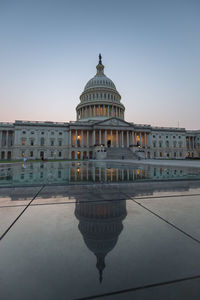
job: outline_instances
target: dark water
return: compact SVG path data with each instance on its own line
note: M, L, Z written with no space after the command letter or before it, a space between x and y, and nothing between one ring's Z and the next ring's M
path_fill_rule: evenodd
M132 165L116 163L102 162L39 162L35 163L31 163L8 166L0 166L0 186L11 186L47 184L64 184L99 183L122 182L131 182L145 180L162 180L200 179L200 170L196 168L185 168L160 166L140 165Z

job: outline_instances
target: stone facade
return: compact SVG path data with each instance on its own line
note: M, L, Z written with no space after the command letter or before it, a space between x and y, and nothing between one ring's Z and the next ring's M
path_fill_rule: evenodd
M80 97L80 102L76 108L77 116L77 121L67 123L28 121L16 121L13 123L0 123L0 160L17 160L25 157L29 159L85 159L87 158L106 159L108 147L110 154L114 148L114 158L127 158L182 159L189 157L195 158L200 157L200 130L188 131L184 128L153 127L149 125L144 125L127 122L124 119L124 114L125 108L121 101L121 97L112 81L104 73L104 68L100 59L97 67L97 73L86 85L83 92Z

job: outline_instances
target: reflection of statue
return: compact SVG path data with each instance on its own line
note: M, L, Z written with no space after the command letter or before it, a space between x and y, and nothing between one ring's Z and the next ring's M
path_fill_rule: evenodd
M99 56L99 64L102 64L102 57L100 53Z
M122 220L127 216L126 207L126 201L120 200L121 201L93 202L76 202L75 215L80 222L78 227L80 231L83 236L84 241L87 246L95 255L97 259L96 267L99 271L99 281L102 282L103 276L103 271L105 267L105 258L108 252L110 252L115 246L117 242L118 238L123 228Z

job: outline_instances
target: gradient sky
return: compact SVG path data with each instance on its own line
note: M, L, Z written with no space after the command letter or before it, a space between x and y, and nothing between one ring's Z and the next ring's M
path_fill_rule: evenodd
M75 108L79 101L79 97L87 81L95 75L98 61L98 53L102 54L106 75L113 80L122 98L122 103L126 106L125 119L135 123L163 126L178 126L190 129L200 129L200 0L122 0L69 0L31 0L0 0L0 121L31 120L67 121L75 120Z

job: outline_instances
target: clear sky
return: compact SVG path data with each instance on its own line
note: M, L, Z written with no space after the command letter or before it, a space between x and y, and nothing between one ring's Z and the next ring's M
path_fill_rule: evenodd
M163 126L175 126L179 125L188 129L200 129L200 0L194 0L91 0L23 0L0 0L0 121L29 120L69 121L75 119L75 108L79 101L79 97L87 81L95 75L98 58L98 53L102 54L106 75L112 79L122 97L122 103L126 106L125 119L135 123Z

